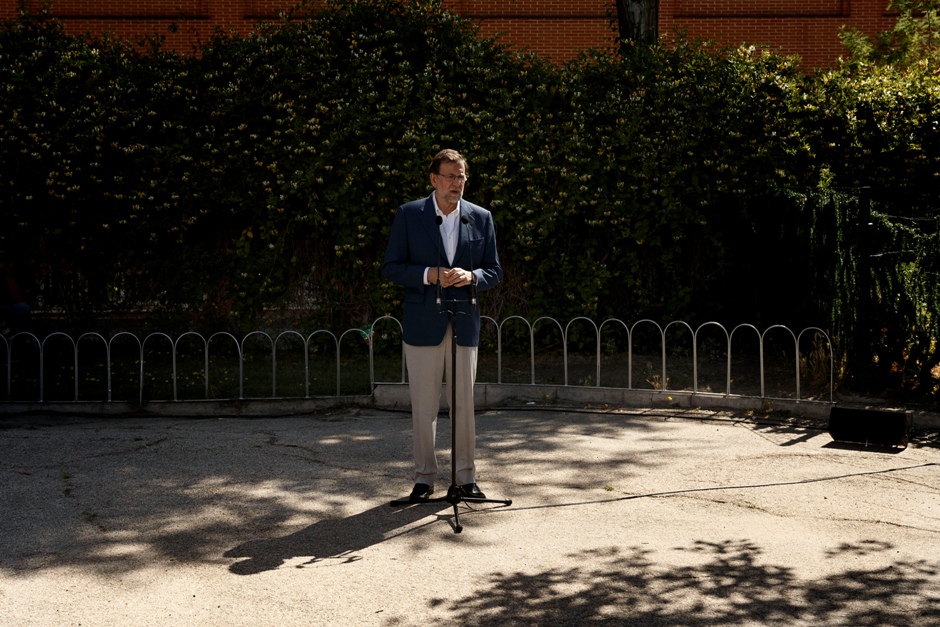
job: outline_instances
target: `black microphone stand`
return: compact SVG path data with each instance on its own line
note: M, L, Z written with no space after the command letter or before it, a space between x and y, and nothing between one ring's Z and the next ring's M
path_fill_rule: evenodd
M414 504L446 502L453 505L455 533L461 533L464 527L460 524L458 506L461 502L472 503L496 503L508 506L512 504L512 499L477 498L463 495L457 482L456 468L457 452L456 448L457 380L457 314L472 315L478 303L476 284L471 280L471 297L469 301L455 298L449 299L442 299L440 282L438 278L437 289L437 300L439 308L442 303L450 306L445 312L448 314L451 328L451 396L450 410L451 432L451 484L445 496L416 501L406 498L391 501L390 505L394 507ZM471 312L458 312L458 305L462 303L470 303ZM467 225L466 217L462 217L462 222ZM440 309L438 313L445 313Z

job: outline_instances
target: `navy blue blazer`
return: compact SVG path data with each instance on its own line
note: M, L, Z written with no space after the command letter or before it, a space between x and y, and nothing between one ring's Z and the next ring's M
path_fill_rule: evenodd
M443 341L448 321L449 300L470 301L471 287L443 288L442 293L442 304L440 313L436 301L436 285L424 285L425 268L439 266L446 268L459 267L473 272L477 281L477 291L481 292L496 286L503 276L498 257L492 214L487 210L462 199L459 206L461 218L465 215L469 220L468 224L459 223L459 235L453 266L448 262L436 217L433 198L429 197L399 206L393 222L382 271L386 278L405 287L404 304L403 341L414 346L436 346ZM477 346L479 342L480 322L479 306L473 308L468 301L458 304L457 327L457 343L462 346Z

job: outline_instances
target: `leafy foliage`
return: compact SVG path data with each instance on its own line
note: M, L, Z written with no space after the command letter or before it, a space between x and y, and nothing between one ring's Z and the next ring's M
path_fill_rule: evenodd
M858 370L893 367L899 387L933 393L939 298L929 279L935 275L935 230L908 228L933 224L940 159L940 83L925 63L896 67L857 59L836 71L807 76L793 59L681 40L674 47L632 46L619 58L595 51L562 68L510 51L434 1L332 0L315 14L296 13L244 37L218 32L191 56L115 40L74 38L45 12L26 12L0 27L0 248L33 271L30 287L44 310L63 308L78 325L145 312L155 325L215 329L259 324L359 327L400 308L401 290L382 279L379 271L394 210L402 202L430 194L426 168L433 153L455 147L470 158L469 199L493 209L506 281L484 298L485 313L499 320L511 315L736 322L828 326L837 338L841 362ZM875 347L857 344L859 328L880 334ZM885 227L873 241L860 231L862 220ZM859 189L866 188L872 209L864 215ZM921 254L887 254L896 247Z
M940 59L940 2L936 0L890 0L888 10L898 12L898 17L890 30L882 32L871 38L857 29L842 29L841 36L842 41L850 53L849 63L853 66L888 65L903 67L919 65L937 70L937 63Z

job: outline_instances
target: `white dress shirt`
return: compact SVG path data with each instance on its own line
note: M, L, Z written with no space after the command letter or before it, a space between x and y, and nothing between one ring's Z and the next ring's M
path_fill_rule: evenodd
M444 250L448 263L452 265L455 257L457 245L459 237L460 213L459 204L456 210L452 211L449 215L444 215L439 208L435 193L432 196L436 214L442 218L442 222L439 227L441 236L444 246ZM426 268L424 275L424 283L429 285L428 274L430 268Z

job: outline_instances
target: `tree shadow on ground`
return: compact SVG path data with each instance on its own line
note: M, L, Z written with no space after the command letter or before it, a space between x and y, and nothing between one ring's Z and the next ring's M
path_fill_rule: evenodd
M0 420L0 500L6 504L4 528L0 538L0 572L18 575L62 568L78 568L105 574L124 574L146 569L156 561L179 563L212 563L224 557L240 559L231 572L261 572L303 556L318 559L348 556L414 526L423 516L447 525L449 515L428 505L397 511L388 506L388 489L407 491L411 486L408 452L411 446L410 415L359 416L359 412L277 419L147 418L102 419L82 417L32 416ZM487 462L497 466L503 456L526 456L536 452L550 458L554 451L569 445L557 432L565 417L553 416L551 421L506 421L497 431L513 448L487 452ZM656 425L606 426L611 438L621 429L656 432ZM449 441L449 426L443 420L437 436L441 445ZM449 452L440 451L442 473L449 469ZM628 467L638 461L628 457L615 463ZM585 473L608 462L585 463ZM574 426L587 432L605 427Z
M357 553L397 535L418 529L425 516L435 525L448 521L448 513L425 506L396 511L388 506L385 495L380 506L370 505L392 480L403 489L411 486L406 452L411 445L409 416L365 416L347 411L340 414L278 419L113 419L34 417L3 421L0 438L4 454L0 467L0 500L6 504L4 528L0 538L0 572L22 575L68 566L94 573L127 573L150 568L154 562L223 563L232 573L248 574L325 560L356 561ZM520 474L543 480L545 471L558 472L563 485L580 488L604 476L629 476L663 467L674 449L709 451L711 439L672 441L664 423L618 415L594 414L480 412L481 438L488 464L517 468ZM613 448L606 457L579 459L580 476L557 462L558 451L592 450L599 438L613 442L643 441L640 450ZM621 558L602 556L593 560L602 569L593 574L578 568L589 584L600 584ZM661 586L665 575L620 569L648 579L646 586ZM539 598L532 616L549 615L550 597ZM910 573L915 568L901 563L884 574ZM540 576L549 583L565 575L549 571ZM446 421L437 437L447 443ZM495 575L511 585L516 575ZM569 600L572 608L579 604L577 596ZM482 602L474 596L466 605ZM869 573L872 582L882 575Z
M653 562L651 551L637 547L586 551L570 556L585 566L529 572L496 572L471 595L455 599L434 598L429 605L453 615L455 624L493 626L545 624L638 625L779 625L806 624L849 625L931 625L940 611L940 594L936 582L938 564L925 561L899 561L882 568L849 570L821 580L800 580L791 568L768 563L759 547L747 540L718 542L697 541L692 547L676 549L705 560L694 565L665 568ZM891 543L871 541L840 546L834 554L849 554L893 551Z

